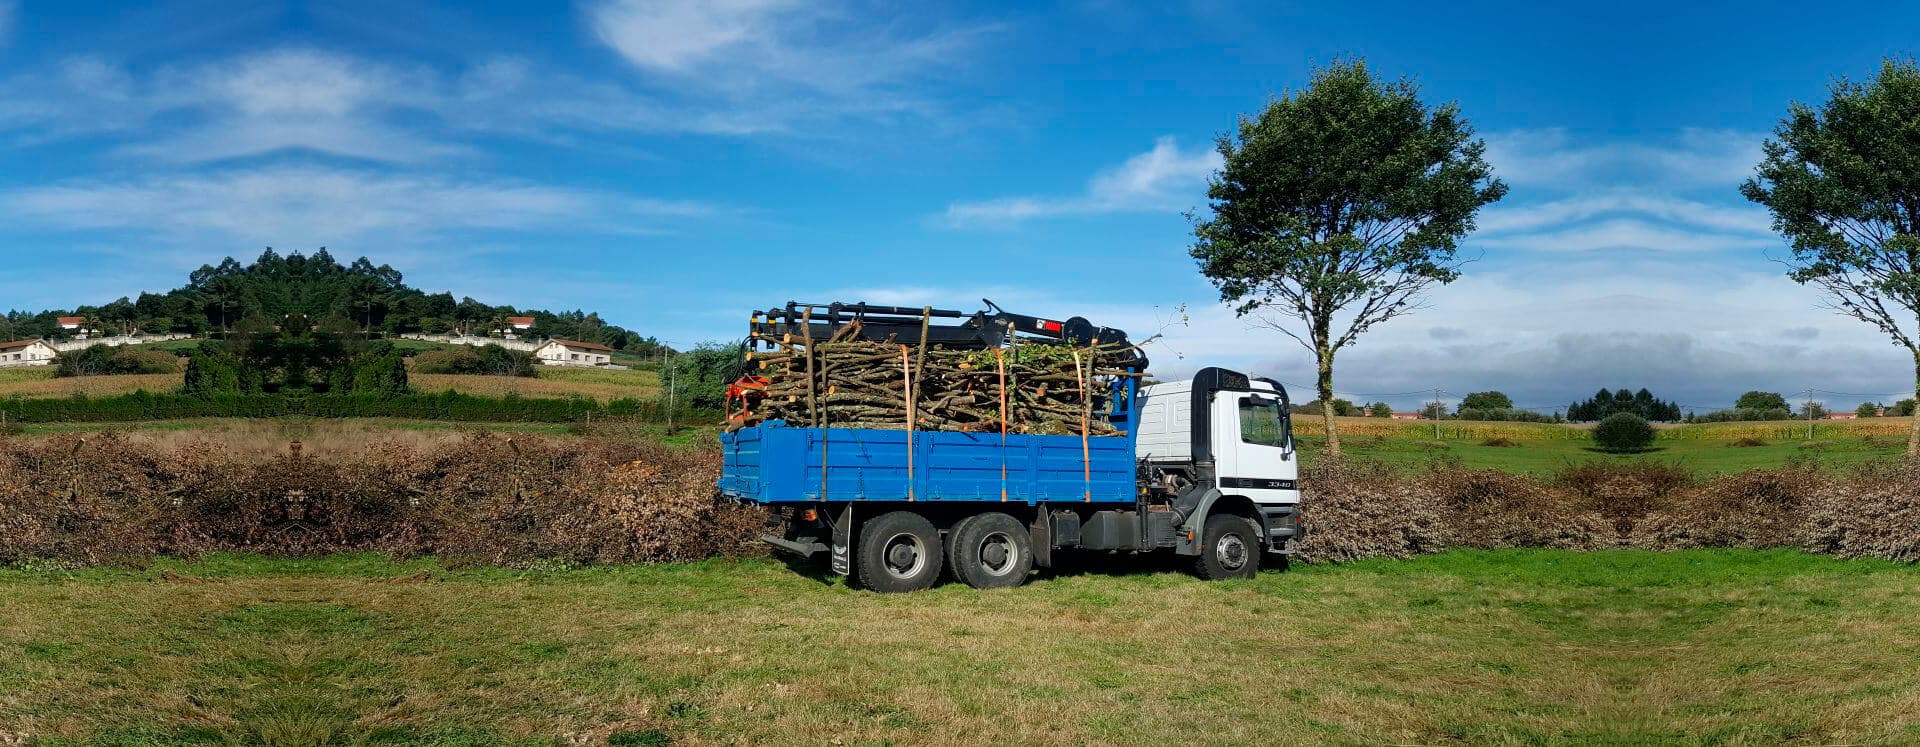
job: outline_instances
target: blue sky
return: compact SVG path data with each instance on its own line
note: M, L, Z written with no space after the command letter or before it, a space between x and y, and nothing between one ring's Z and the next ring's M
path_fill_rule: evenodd
M1458 100L1513 190L1465 245L1478 258L1462 281L1431 293L1428 309L1374 330L1338 360L1339 387L1356 398L1415 403L1410 391L1504 389L1523 405L1553 407L1602 387L1641 386L1704 411L1749 388L1827 390L1840 405L1910 389L1911 360L1868 327L1827 313L1765 256L1782 245L1735 190L1788 101L1818 99L1833 75L1866 76L1883 56L1911 53L1920 11L1841 3L1771 9L1755 4L1474 5L1437 11L1432 4L1108 3L969 5L768 0L505 3L200 1L112 3L0 1L0 305L9 308L69 307L177 285L190 269L223 256L327 248L401 267L412 284L524 307L583 308L682 345L738 335L749 309L795 300L862 300L973 309L984 295L1011 309L1166 335L1153 352L1163 375L1221 363L1306 383L1312 360L1290 340L1222 310L1186 255L1188 209L1202 206L1212 138L1337 55L1363 55L1381 72L1417 77L1430 101Z

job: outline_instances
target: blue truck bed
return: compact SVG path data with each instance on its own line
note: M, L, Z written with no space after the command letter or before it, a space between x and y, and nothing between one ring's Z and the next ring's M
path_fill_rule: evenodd
M783 421L772 421L721 435L725 463L718 485L724 494L742 500L766 504L824 501L970 501L1134 503L1136 496L1134 440L1130 435L1085 438L1085 455L1081 436L1006 435L983 433L915 431L910 475L907 430L787 427Z

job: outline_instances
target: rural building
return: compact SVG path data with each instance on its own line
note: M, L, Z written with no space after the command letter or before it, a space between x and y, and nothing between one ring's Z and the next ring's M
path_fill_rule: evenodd
M57 317L56 322L63 330L78 330L86 321L85 317L75 316L70 317Z
M1831 412L1827 414L1827 419L1832 420L1856 420L1858 417L1857 413L1851 412Z
M1390 417L1395 420L1418 420L1422 418L1423 413L1419 412L1393 412Z
M557 339L551 339L534 350L534 356L546 365L595 366L604 366L611 363L611 347L597 343Z
M0 367L38 366L49 365L57 354L57 350L43 339L32 339L0 343Z
M531 328L536 321L534 317L520 316L507 317L507 322L511 325L512 329L523 331Z

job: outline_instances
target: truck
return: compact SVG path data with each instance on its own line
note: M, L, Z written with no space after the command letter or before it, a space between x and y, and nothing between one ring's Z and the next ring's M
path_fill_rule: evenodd
M771 530L762 539L779 550L810 558L829 557L832 571L873 592L909 592L929 588L946 577L982 590L1021 585L1035 568L1050 568L1067 553L1170 553L1187 559L1194 573L1204 579L1250 578L1270 555L1282 569L1305 532L1287 389L1278 381L1218 367L1203 367L1182 380L1146 383L1147 356L1131 345L1132 354L1118 363L1133 375L1115 377L1098 413L1118 434L1101 436L874 428L797 427L780 420L731 423L720 436L724 457L717 489L727 498L769 508ZM1125 331L1099 327L1079 316L1060 321L1005 312L990 302L978 312L847 303L789 304L754 313L749 342L795 336L813 340L855 337L898 344L987 349L1034 343L1085 345L1127 340Z

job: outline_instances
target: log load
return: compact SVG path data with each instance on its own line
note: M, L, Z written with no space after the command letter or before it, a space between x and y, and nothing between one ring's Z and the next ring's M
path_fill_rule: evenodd
M1141 374L1101 363L1132 359L1132 347L1127 344L1082 346L1030 342L999 349L965 349L853 339L852 334L837 334L829 340L809 340L790 334L774 337L758 335L745 363L759 390L746 401L747 417L730 419L740 424L782 419L792 426L953 431L1096 436L1124 435L1105 419L1118 383Z

